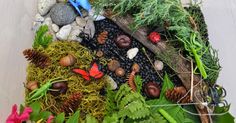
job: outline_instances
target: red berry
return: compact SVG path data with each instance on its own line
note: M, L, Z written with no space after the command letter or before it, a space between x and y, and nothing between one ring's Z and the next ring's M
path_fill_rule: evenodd
M154 32L150 33L148 37L151 42L154 43L158 43L161 39L161 37L159 33L157 32Z

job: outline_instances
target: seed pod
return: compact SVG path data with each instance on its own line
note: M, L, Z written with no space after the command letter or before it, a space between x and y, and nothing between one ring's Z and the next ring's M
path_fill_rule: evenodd
M60 59L60 65L65 67L74 65L76 61L76 58L72 55L68 54L70 55L68 55Z
M103 52L99 50L99 51L96 52L96 56L99 58L100 58L105 54Z

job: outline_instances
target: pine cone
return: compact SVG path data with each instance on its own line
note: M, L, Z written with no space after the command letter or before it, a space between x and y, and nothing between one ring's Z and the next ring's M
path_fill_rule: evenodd
M82 98L82 93L78 92L76 93L75 93L69 96L68 98L63 104L61 108L61 110L63 113L64 111L67 116L71 113L75 112L78 108L79 105Z
M183 86L179 87L176 87L172 89L167 90L165 96L166 94L166 98L174 102L178 102L179 101L181 103L189 103L191 102L190 97L189 95L186 95L187 91ZM181 97L186 96L183 98Z
M107 31L103 31L103 32L99 34L97 40L99 44L105 44L105 42L108 37L108 32Z
M37 51L33 49L27 49L23 51L23 53L26 59L32 63L36 65L36 67L44 68L48 66L50 64L50 60L49 57L44 54Z

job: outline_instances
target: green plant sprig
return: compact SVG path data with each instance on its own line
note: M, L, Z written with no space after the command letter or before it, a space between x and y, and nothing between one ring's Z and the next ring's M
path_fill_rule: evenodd
M52 35L48 34L46 34L48 31L48 26L46 25L42 25L37 31L35 37L33 45L33 48L37 48L41 46L44 48L45 48L51 43L53 38Z

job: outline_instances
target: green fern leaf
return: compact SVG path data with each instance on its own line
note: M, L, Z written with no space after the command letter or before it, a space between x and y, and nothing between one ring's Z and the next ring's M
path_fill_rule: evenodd
M35 37L33 45L33 48L39 48L37 47L41 46L45 48L47 47L49 43L51 43L53 38L52 35L48 34L46 34L48 31L48 27L47 25L44 25L40 26L40 27L37 31Z
M140 93L141 93L143 81L140 75L139 75L135 76L135 77L134 81L137 87L137 92Z

